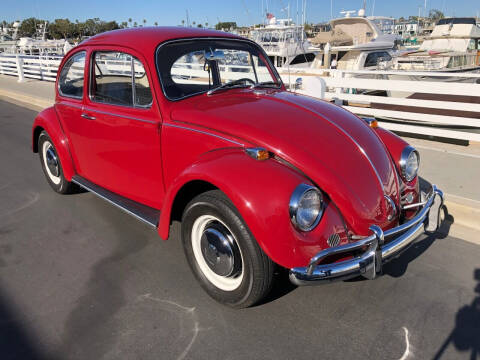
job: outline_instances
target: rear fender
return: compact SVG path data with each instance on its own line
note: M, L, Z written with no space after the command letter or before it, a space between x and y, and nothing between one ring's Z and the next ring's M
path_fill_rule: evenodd
M32 151L36 153L39 151L38 146L38 138L42 130L46 131L53 142L59 156L64 175L67 181L71 181L72 178L75 172L69 148L68 140L64 133L54 107L49 107L38 114L34 121L32 128Z
M326 247L326 236L336 229L340 231L344 229L343 222L335 206L327 206L325 213L320 223L313 231L306 233L301 233L294 228L290 220L288 207L290 198L295 188L301 183L311 184L308 180L292 169L272 159L264 161L258 161L251 158L240 148L217 150L204 154L197 162L186 169L176 179L167 192L159 223L159 235L164 239L168 238L172 206L176 195L182 187L192 181L200 180L211 184L225 193L232 202L262 249L273 261L285 267L304 266L313 255Z

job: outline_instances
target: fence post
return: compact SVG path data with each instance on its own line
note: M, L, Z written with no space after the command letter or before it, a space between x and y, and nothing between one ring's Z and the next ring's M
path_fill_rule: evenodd
M16 62L18 77L18 82L23 82L25 78L24 79L23 63L23 59L19 57L18 53L16 56Z

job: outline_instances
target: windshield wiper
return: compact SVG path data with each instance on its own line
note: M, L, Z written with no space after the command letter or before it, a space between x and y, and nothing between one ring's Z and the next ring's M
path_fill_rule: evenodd
M256 83L256 84L251 87L253 88L277 88L280 86L279 83L278 83L271 81L266 81L268 82L264 82Z
M273 81L270 81L258 83L253 84L253 80L251 85L245 84L240 84L236 81L231 81L233 82L226 83L212 89L207 92L207 95L210 95L219 90L224 89L243 88L247 87L252 89L259 88L278 88L279 84Z
M214 88L207 91L207 95L210 95L214 93L219 90L225 89L242 88L249 87L253 87L253 85L241 84L240 84L233 82L229 82L231 83L226 83Z

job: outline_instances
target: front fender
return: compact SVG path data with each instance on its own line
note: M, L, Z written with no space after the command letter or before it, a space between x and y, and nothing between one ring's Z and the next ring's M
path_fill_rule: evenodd
M168 236L172 205L179 190L186 184L192 181L200 180L210 183L225 193L232 202L265 253L275 262L285 267L304 266L312 256L327 246L326 240L333 231L344 231L343 222L335 206L327 201L327 208L320 223L312 232L302 233L296 230L291 223L288 208L290 198L295 188L301 183L312 184L307 179L289 167L275 160L257 161L246 155L242 149L232 148L208 152L200 157L198 161L183 171L176 179L167 191L159 223L159 235L166 240Z
M32 128L32 148L33 152L38 152L38 137L41 131L45 130L48 134L53 142L59 156L64 176L69 182L75 173L75 172L69 148L68 140L64 133L54 107L49 107L38 114L35 119Z

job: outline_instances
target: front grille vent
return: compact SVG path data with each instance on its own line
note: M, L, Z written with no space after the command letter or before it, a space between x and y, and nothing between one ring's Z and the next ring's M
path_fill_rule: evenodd
M340 236L336 233L331 235L330 236L327 241L327 242L330 247L334 247L339 245L340 241Z

